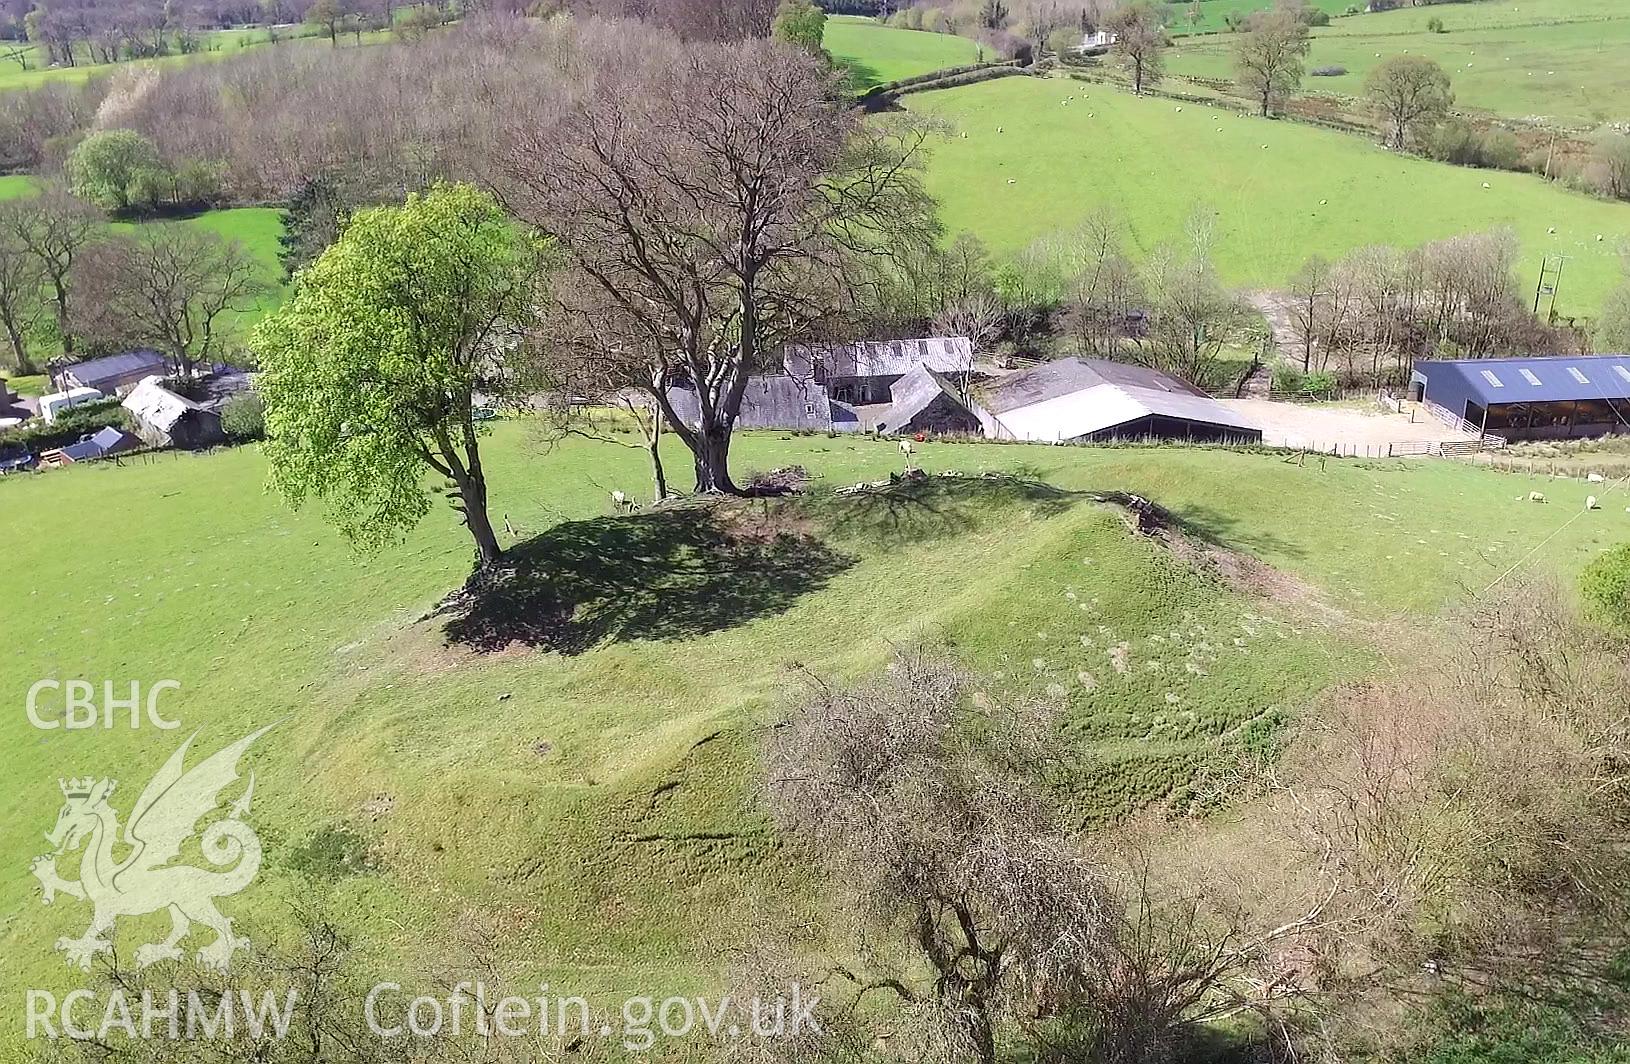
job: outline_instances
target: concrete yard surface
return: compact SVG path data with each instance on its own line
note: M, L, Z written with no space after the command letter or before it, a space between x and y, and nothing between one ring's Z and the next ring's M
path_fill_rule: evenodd
M1344 405L1284 402L1259 399L1221 399L1221 403L1262 428L1264 444L1298 448L1327 453L1386 456L1391 448L1428 444L1471 440L1477 438L1449 427L1417 407L1406 406L1404 414L1387 413L1378 406L1360 408Z

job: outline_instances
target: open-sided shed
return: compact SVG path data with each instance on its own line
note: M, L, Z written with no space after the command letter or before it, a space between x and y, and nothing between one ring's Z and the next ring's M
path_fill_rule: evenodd
M1511 439L1547 439L1597 436L1630 431L1630 355L1600 355L1596 356L1539 356L1454 360L1425 360L1415 363L1410 386L1410 398L1431 404L1468 423L1472 430Z

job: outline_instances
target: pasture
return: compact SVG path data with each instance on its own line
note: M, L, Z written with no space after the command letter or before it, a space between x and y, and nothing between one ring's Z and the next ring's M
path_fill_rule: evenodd
M882 26L874 19L851 16L832 16L827 19L822 43L836 64L848 71L857 89L978 61L985 50L976 42L966 37Z
M1621 59L1630 49L1630 9L1611 0L1511 0L1507 2L1444 4L1334 19L1329 27L1315 30L1306 68L1343 66L1345 75L1304 79L1303 89L1361 96L1365 77L1378 64L1397 54L1425 55L1439 62L1450 75L1459 107L1487 111L1509 118L1542 120L1587 130L1630 115L1630 66ZM1216 78L1233 77L1231 34L1180 40L1168 60L1170 73ZM1445 33L1429 32L1429 19L1441 19Z
M1173 36L1226 32L1227 28L1226 18L1229 13L1244 15L1274 7L1274 0L1191 0L1191 2L1173 2L1163 5L1169 31ZM1352 5L1350 0L1308 0L1309 6L1315 7L1332 16L1340 15Z
M1140 251L1179 236L1194 209L1214 216L1214 256L1226 281L1245 286L1281 286L1310 253L1332 258L1358 247L1380 243L1408 246L1451 235L1508 225L1522 241L1522 279L1535 277L1543 253L1570 255L1558 311L1589 316L1622 275L1617 249L1630 232L1630 206L1575 193L1532 176L1463 168L1393 154L1361 137L1199 105L1133 96L1121 89L1060 78L1014 78L906 98L908 107L949 121L955 129L934 148L926 170L927 187L943 204L942 216L950 232L972 231L999 253L1012 253L1037 238L1067 230L1096 209L1119 213Z
M318 44L315 28L302 24L277 27L275 34L264 27L205 31L199 35L199 50L189 53L178 53L150 58L123 61L109 64L82 60L72 66L45 66L39 48L31 46L24 49L28 56L27 69L13 59L0 64L0 92L28 88L54 81L77 82L129 68L166 66L203 60L217 59L236 54L242 50L274 44ZM374 44L391 39L388 31L366 31L357 39L354 35L342 34L338 42L339 47Z
M486 448L495 519L510 522L506 545L542 564L534 591L570 623L493 653L454 644L431 608L466 575L471 551L452 514L440 507L396 548L357 558L313 512L291 513L265 489L265 462L250 448L6 479L0 519L13 579L0 594L11 650L0 662L0 684L15 708L0 721L0 771L18 783L0 797L0 939L8 984L64 988L76 982L49 943L82 930L82 905L41 906L28 868L54 813L56 775L110 774L133 796L187 733L207 752L278 720L249 758L266 867L232 908L241 933L275 936L298 897L322 896L365 945L410 966L437 956L471 912L505 928L506 963L575 992L680 991L706 985L718 951L750 929L724 918L763 892L796 907L807 900L808 878L782 858L756 800L758 731L805 682L791 665L842 678L878 668L896 645L948 643L1005 690L1063 700L1072 785L1083 823L1169 795L1209 760L1268 737L1325 685L1377 667L1368 630L1402 614L1416 627L1521 560L1574 513L1585 489L1440 462L1286 462L1281 455L1177 448L1068 448L928 443L919 456L928 470L1013 471L1023 480L960 479L883 500L832 496L824 490L899 468L892 442L752 433L737 441L738 471L803 464L819 477L814 498L738 506L726 522L686 512L609 517L608 485L639 491L649 474L638 450L575 439L547 449L525 423L502 423ZM20 712L23 695L40 678L182 683L165 704L183 730L36 731ZM1195 535L1256 555L1285 573L1285 587L1266 595L1190 567L1085 494L1100 490L1137 491L1171 508ZM1624 535L1629 518L1613 505L1570 524L1544 547L1537 566L1568 575ZM1537 485L1552 496L1549 508L1515 501ZM161 931L148 917L121 933Z

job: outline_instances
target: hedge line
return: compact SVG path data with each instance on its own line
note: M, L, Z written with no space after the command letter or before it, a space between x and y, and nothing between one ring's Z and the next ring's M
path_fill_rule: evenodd
M944 68L874 86L862 93L859 99L865 101L879 96L899 94L908 87L955 77L982 70L1004 67L1017 67L1021 65L1021 60L1014 59L970 64L956 67Z

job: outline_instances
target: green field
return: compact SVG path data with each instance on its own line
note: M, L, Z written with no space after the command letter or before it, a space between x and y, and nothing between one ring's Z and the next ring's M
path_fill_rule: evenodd
M1459 233L1509 225L1522 240L1524 276L1532 276L1544 252L1570 255L1559 311L1589 316L1622 274L1616 250L1630 233L1630 206L1571 192L1533 176L1468 169L1392 154L1360 137L1197 105L1137 97L1115 88L1061 79L1011 78L908 99L911 108L949 120L957 129L936 148L927 171L927 187L939 198L950 231L973 231L999 252L1012 252L1035 238L1066 229L1097 208L1118 211L1142 251L1179 234L1195 207L1215 212L1215 256L1227 280L1240 285L1280 286L1314 252L1333 258L1358 247L1382 242L1406 247Z
M185 220L185 224L215 233L227 239L239 241L261 265L261 278L272 290L259 301L254 310L235 315L230 325L241 333L264 313L277 305L284 293L282 265L278 257L282 230L282 212L274 208L251 207L214 210ZM33 178L21 175L0 177L0 199L32 194L35 187ZM133 231L138 223L109 223L112 230Z
M1303 90L1360 95L1367 72L1396 54L1427 55L1442 64L1451 76L1459 105L1520 119L1543 119L1586 128L1630 117L1630 22L1630 9L1615 0L1492 0L1478 3L1444 4L1338 19L1316 32L1307 67L1341 66L1349 72L1342 76L1305 79ZM1172 74L1232 78L1230 35L1180 42L1168 64ZM1427 32L1428 19L1442 19L1446 33Z
M1179 2L1167 3L1165 7L1168 29L1173 36L1227 32L1225 18L1231 11L1245 15L1274 7L1276 0L1201 0L1198 4ZM1351 0L1308 0L1308 4L1334 16L1342 14L1352 5ZM1200 18L1194 18L1196 5Z
M38 48L29 48L29 66L26 70L14 60L0 64L0 92L28 88L51 81L83 81L95 76L114 73L125 68L150 66L161 68L176 64L227 57L247 48L262 47L273 42L264 27L208 31L200 35L201 47L199 51L108 64L104 63L81 62L73 66L42 67ZM314 45L319 42L314 27L301 25L279 27L278 44ZM340 47L375 44L390 38L387 31L363 32L359 43L352 35L342 35L338 42ZM326 38L319 43L327 46Z
M834 16L827 19L822 43L836 63L848 70L857 86L863 88L941 69L969 64L978 61L984 51L978 43L964 37L881 26L873 19L848 16Z
M279 720L251 758L267 868L231 909L250 936L276 934L297 896L322 895L369 946L414 962L438 951L467 911L489 914L506 929L505 962L583 993L677 991L711 983L715 954L742 931L728 916L761 890L794 905L809 885L802 869L786 867L753 797L757 731L798 683L794 661L825 676L857 676L917 639L947 643L1005 687L1067 700L1066 747L1080 757L1079 796L1101 814L1160 797L1216 752L1226 729L1296 711L1324 684L1375 667L1364 631L1401 611L1418 622L1522 558L1575 512L1582 491L1544 484L1557 507L1517 502L1538 481L1441 462L1290 464L1277 455L1174 448L1087 449L927 443L919 456L927 469L1019 470L1048 489L965 481L891 502L829 499L745 507L736 546L709 541L694 515L607 517L606 487L647 483L639 451L577 440L546 451L525 425L503 424L487 452L495 512L575 591L573 620L597 635L563 653L517 647L487 656L443 645L443 628L425 612L468 571L468 541L441 507L400 546L368 559L353 556L316 514L292 514L264 490L265 464L253 448L0 481L0 526L11 576L0 595L8 635L0 682L15 710L0 720L0 772L13 783L0 797L0 976L8 986L68 987L76 981L49 943L82 930L82 905L41 906L28 867L55 812L57 775L113 774L132 797L183 736L200 727L200 752ZM1192 570L1078 492L1114 488L1138 492L1170 506L1199 533L1255 554L1305 582L1339 611L1310 616L1299 595L1264 599ZM184 730L35 731L20 712L24 693L40 678L183 683L166 705ZM892 442L757 434L738 441L738 470L805 464L828 488L899 468ZM1625 533L1611 505L1571 524L1545 547L1540 564L1569 574ZM365 837L373 871L326 867L317 839Z

